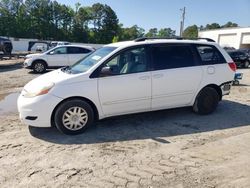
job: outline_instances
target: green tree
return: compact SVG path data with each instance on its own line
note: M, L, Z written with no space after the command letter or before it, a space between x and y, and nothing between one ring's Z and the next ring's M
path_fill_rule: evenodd
M148 37L156 37L158 34L158 29L156 28L151 28L148 32L148 34L147 32L145 36Z
M188 27L184 30L183 35L183 37L186 38L197 38L198 36L198 26L197 25L193 25Z
M222 25L222 28L227 28L234 27L238 27L238 24L236 23L234 23L230 21L228 22L224 25Z
M95 42L99 41L101 43L108 43L112 42L113 37L116 36L117 36L119 28L119 21L116 14L108 5L104 5L99 3L95 3L97 4L92 5L92 21L94 28L93 26L92 30L94 34L94 38L90 39L94 42Z
M218 23L213 23L211 24L207 24L205 28L205 30L209 30L222 28L221 27Z
M177 36L175 34L176 32L170 28L162 28L164 29L160 29L158 33L158 36L161 37L172 37Z
M125 28L124 29L122 25L119 25L119 41L133 40L137 38L139 38L143 36L145 31L143 28L139 27L136 25L135 25L131 27Z

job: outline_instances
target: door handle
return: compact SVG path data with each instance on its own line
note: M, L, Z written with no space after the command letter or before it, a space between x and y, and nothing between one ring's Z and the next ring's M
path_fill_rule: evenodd
M145 80L150 79L150 76L142 76L138 78L141 80Z
M155 78L159 78L163 77L163 74L156 74L152 76Z

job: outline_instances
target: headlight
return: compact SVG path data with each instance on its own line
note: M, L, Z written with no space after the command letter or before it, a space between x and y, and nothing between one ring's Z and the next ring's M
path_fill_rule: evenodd
M24 60L31 59L33 57L29 57L25 56L24 59Z
M53 83L49 83L43 86L44 87L39 87L35 88L31 91L29 91L23 90L23 96L29 98L30 98L46 94L53 88L55 84Z

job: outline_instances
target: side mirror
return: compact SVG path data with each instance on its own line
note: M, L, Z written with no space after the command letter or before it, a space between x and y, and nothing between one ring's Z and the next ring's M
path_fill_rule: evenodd
M53 51L49 52L49 55L54 55L54 53L56 52Z
M111 67L106 66L102 68L100 72L100 76L107 76L112 75L112 72Z

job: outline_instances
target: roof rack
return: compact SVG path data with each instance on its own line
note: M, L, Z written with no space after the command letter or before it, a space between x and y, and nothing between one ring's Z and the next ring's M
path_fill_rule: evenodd
M208 38L191 38L175 37L140 37L142 38L138 38L133 41L138 42L140 42L148 40L161 39L169 39L184 40L206 40L208 42L216 42L212 39Z

